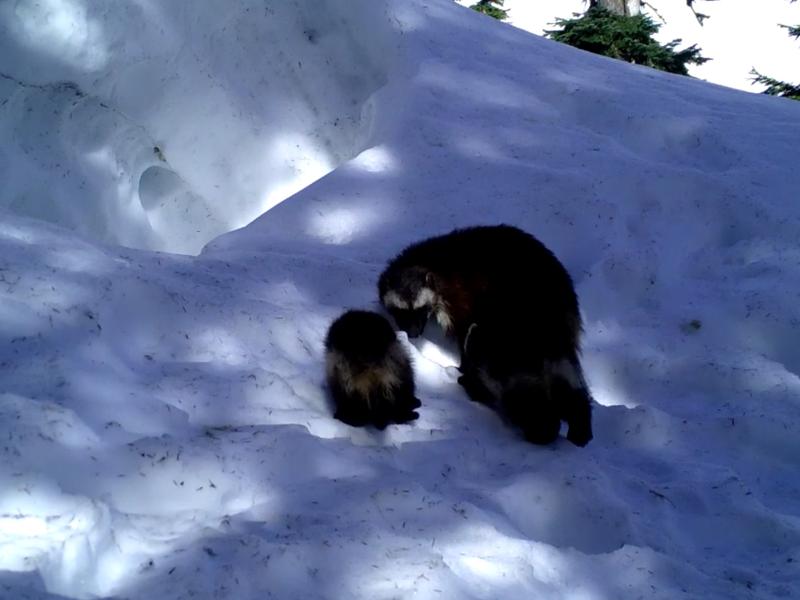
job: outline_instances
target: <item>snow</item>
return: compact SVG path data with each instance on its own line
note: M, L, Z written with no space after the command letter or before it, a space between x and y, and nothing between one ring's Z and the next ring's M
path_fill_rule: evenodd
M800 435L800 277L798 173L794 151L800 130L800 104L723 88L593 56L484 18L447 0L293 2L217 4L54 1L0 5L0 215L0 598L558 598L587 600L650 598L791 598L800 595ZM332 419L323 384L322 343L328 324L347 307L377 308L376 280L386 261L410 242L459 225L510 222L537 234L563 260L575 279L586 322L584 363L596 400L594 441L581 450L562 439L548 448L528 445L486 408L470 402L455 381L451 346L435 334L410 344L423 406L415 424L356 430Z
M358 1L358 14L345 19L350 5L246 1L221 20L217 4L189 8L185 3L115 2L94 4L71 0L50 0L46 2L4 3L0 8L0 54L4 57L0 92L6 101L0 126L6 144L5 171L26 174L11 179L14 189L6 190L0 204L16 213L52 221L108 242L173 252L196 253L213 237L244 224L364 149L373 118L369 97L385 84L393 53L394 36L377 3Z

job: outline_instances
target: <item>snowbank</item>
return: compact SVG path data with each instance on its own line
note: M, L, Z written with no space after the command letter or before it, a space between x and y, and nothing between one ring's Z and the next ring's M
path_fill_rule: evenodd
M245 2L213 13L212 4L109 2L96 15L80 1L3 5L0 16L3 64L2 143L3 198L19 203L0 220L0 598L571 598L785 598L800 595L800 484L795 463L800 452L800 251L799 175L794 151L800 130L800 104L741 93L592 56L493 22L447 1L330 2L312 3L269 3L270 19ZM376 306L376 278L387 259L411 241L461 225L505 221L527 228L553 248L574 275L586 319L585 366L597 400L594 441L582 450L562 440L550 447L531 447L488 410L467 400L433 339L411 345L423 405L418 422L379 433L334 422L322 386L322 341L329 322L345 308ZM188 252L264 205L255 192L279 189L299 157L339 167L243 228L213 239L197 257L153 252L165 247ZM264 153L286 129L303 139L297 152ZM256 94L266 72L284 88L267 107ZM180 218L157 198L182 198L190 212ZM306 50L300 71L275 49ZM304 36L311 18L323 52ZM253 167L268 155L279 175ZM219 221L199 217L202 201ZM34 29L52 36L36 47Z
M106 242L174 252L197 253L204 243L221 233L243 225L279 201L364 150L370 138L374 119L373 94L386 84L399 41L380 1L332 2L243 2L165 3L116 0L99 4L68 0L4 4L0 9L0 128L4 140L0 173L5 183L0 194L0 206L18 214L44 219Z

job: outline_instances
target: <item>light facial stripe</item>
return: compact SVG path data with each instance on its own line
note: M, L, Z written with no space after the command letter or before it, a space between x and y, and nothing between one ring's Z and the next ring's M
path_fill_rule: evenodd
M444 330L449 332L453 328L453 323L452 319L449 314L445 309L440 306L436 309L435 315L436 319L440 325Z
M409 308L409 304L399 296L396 292L392 291L388 291L383 297L383 302L384 306L389 307L391 306L400 309L406 310Z
M413 303L413 308L418 309L427 306L433 306L435 302L435 293L429 288L424 288L419 291Z

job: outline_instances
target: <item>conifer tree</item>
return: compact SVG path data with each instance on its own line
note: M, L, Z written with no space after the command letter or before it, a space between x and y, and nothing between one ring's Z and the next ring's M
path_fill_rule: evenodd
M800 83L794 84L776 79L762 74L753 68L750 73L753 75L753 83L767 86L763 93L792 99L796 100L800 100ZM785 28L790 36L796 39L800 39L800 25L793 26L785 25L779 25ZM796 0L790 0L792 3Z
M591 52L677 74L688 75L687 64L701 64L709 60L701 56L701 51L695 44L679 51L675 49L682 40L677 39L663 45L653 37L661 27L645 14L628 15L618 14L600 6L595 2L583 15L570 19L556 19L556 25L560 28L544 32L551 39L577 47Z
M508 14L508 11L502 8L505 0L480 0L475 4L471 5L470 8L499 20L503 20L507 18Z

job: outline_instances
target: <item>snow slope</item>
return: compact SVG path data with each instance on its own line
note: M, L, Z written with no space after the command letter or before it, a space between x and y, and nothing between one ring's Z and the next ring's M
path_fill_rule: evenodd
M101 11L77 0L0 5L0 127L3 213L0 227L0 598L564 598L585 600L651 598L789 598L800 594L800 349L800 212L796 158L800 104L742 93L585 54L485 19L446 0L362 1L239 3L191 3L108 2ZM596 398L594 442L582 450L562 440L550 447L530 446L485 408L467 401L434 338L411 345L422 399L419 422L378 433L333 421L322 386L321 343L328 325L345 307L376 307L375 282L384 262L409 242L458 225L511 222L535 233L560 256L575 278L586 320L584 363ZM339 164L337 168L243 228L213 239L198 256L162 253L156 248L193 253L203 242L247 219L269 199ZM287 57L308 56L314 70L289 70ZM305 34L311 18L322 50Z

